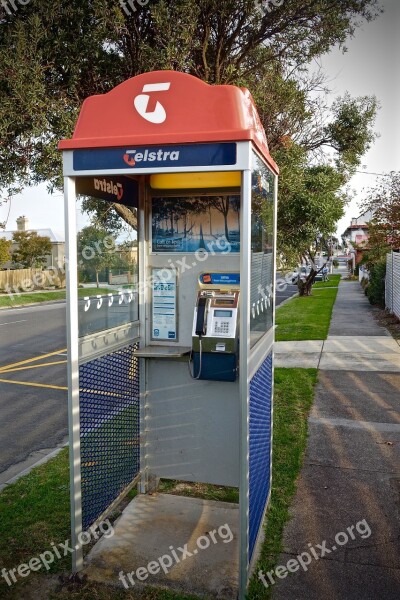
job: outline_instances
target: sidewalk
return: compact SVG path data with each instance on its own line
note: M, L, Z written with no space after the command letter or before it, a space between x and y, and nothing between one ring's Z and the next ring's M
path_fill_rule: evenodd
M276 344L276 366L320 367L319 378L314 405L309 418L309 442L294 501L291 508L291 519L284 530L284 551L277 564L285 566L303 552L306 565L280 579L274 574L273 600L399 600L400 591L400 346L374 321L368 301L363 294L358 282L341 282L334 309L328 339L324 342L287 342Z

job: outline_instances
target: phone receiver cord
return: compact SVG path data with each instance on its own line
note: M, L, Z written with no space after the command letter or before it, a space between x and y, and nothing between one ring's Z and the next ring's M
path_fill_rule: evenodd
M192 379L199 380L201 375L202 369L202 338L203 337L199 336L199 355L200 353L199 360L199 371L197 376L194 375L194 365L193 368L193 373L191 369L191 365L192 357L193 353L191 353L188 364L189 373Z

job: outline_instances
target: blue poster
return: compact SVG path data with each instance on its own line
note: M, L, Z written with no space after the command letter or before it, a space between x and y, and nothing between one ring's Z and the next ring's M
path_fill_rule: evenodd
M156 197L152 199L152 252L157 253L194 253L201 250L205 252L216 254L226 254L230 252L240 253L240 196L227 196L183 197Z

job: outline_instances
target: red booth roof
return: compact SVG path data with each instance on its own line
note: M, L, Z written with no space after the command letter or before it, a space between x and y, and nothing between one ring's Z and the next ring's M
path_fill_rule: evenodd
M120 147L119 146L142 146L168 144L239 141L252 141L276 173L278 168L269 153L266 137L253 100L248 89L226 85L212 86L190 75L173 71L156 71L137 76L122 83L106 94L89 97L84 101L72 139L59 141L59 150Z

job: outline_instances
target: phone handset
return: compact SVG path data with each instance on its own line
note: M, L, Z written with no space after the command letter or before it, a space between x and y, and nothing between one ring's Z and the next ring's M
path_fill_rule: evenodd
M206 311L208 299L205 297L199 297L197 307L197 316L195 330L195 334L200 337L206 334L207 328L207 320L206 322L207 311Z

